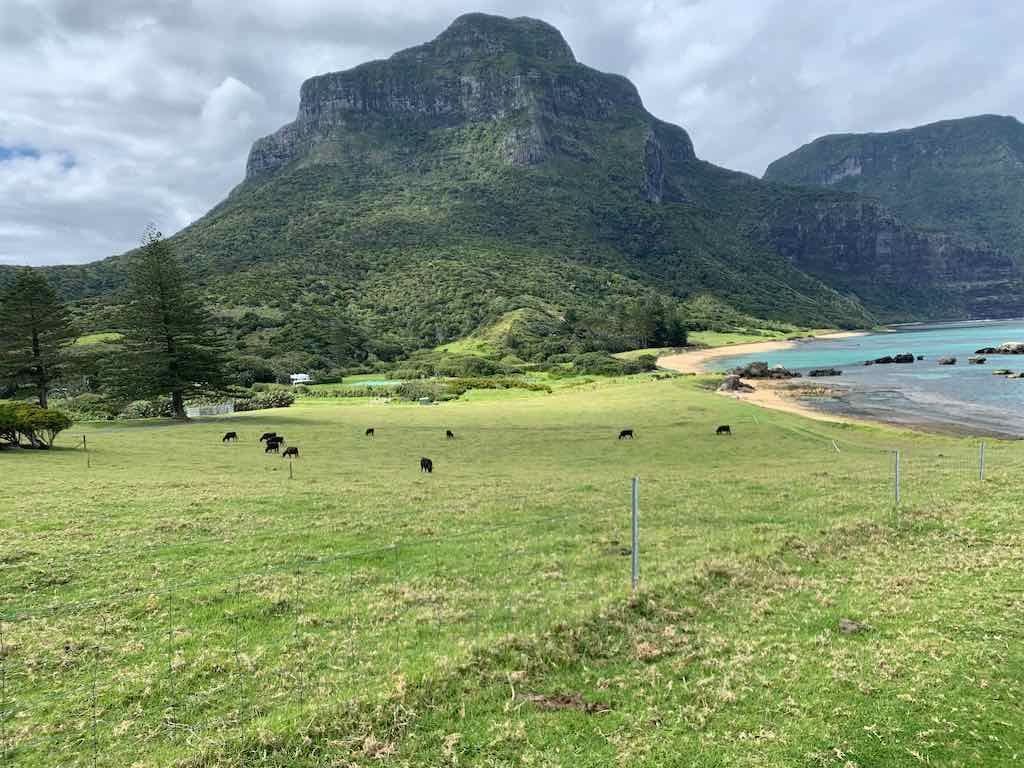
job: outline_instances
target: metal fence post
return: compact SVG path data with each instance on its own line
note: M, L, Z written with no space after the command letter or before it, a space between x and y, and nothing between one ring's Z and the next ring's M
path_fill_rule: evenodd
M985 478L985 455L986 445L985 441L981 441L979 452L979 480L984 482Z
M631 579L632 589L634 592L638 589L639 581L639 570L640 566L639 555L639 477L633 477L632 482L632 498L631 531L632 535L631 558Z
M901 479L900 454L900 450L896 448L895 453L894 492L895 504L899 506L901 495L900 483Z
M7 744L7 721L8 699L7 692L6 657L7 651L5 643L4 626L0 620L0 761L6 766L8 753ZM15 708L12 703L11 709Z

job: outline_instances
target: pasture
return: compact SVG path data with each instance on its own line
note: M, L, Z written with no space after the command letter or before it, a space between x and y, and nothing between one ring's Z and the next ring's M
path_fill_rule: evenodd
M111 423L76 427L52 452L0 452L1 766L564 766L819 766L1018 765L1024 758L1024 445L988 441L986 481L978 480L978 441L869 427L830 425L765 411L709 393L699 379L640 376L560 388L553 393L487 391L436 406L322 400L184 425ZM630 592L630 478L640 476L641 590ZM302 458L266 455L257 439L266 430L282 434ZM893 503L893 453L901 449L902 504ZM842 617L863 624L850 634L838 630ZM88 437L89 455L72 447L81 433ZM433 474L419 472L421 456L433 460ZM221 443L228 430L239 432L238 443ZM617 440L621 429L634 429L635 440Z

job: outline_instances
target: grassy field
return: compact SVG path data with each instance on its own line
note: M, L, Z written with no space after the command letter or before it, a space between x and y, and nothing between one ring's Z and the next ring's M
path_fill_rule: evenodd
M123 334L116 332L101 332L84 335L79 337L75 340L75 344L79 346L88 346L101 343L110 343L119 341L123 338Z
M1024 523L1020 509L1024 445L988 441L986 482L979 482L976 441L866 427L827 425L767 411L709 393L702 379L638 376L539 393L482 391L440 406L326 400L184 426L156 422L79 427L51 452L0 452L1 766L553 766L1017 766L1024 757ZM630 592L630 477L641 477L641 591ZM275 429L302 451L294 465L261 451L257 437ZM893 506L893 448L901 450L902 504ZM837 630L842 617L867 625L854 635ZM434 475L418 472L420 456L434 459ZM635 441L615 440L625 426L636 429ZM228 428L240 434L238 444L220 443ZM733 437L714 436L721 423L732 425ZM84 432L90 453L72 447Z

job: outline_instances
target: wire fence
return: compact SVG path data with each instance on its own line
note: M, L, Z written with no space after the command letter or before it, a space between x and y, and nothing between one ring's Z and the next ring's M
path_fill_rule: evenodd
M237 545L252 553L248 566L234 574L168 579L158 572L149 580L63 595L59 584L44 593L27 590L4 601L0 621L0 766L129 766L146 753L170 761L241 730L300 730L309 724L322 700L381 700L411 680L462 664L514 637L525 643L554 627L584 621L637 588L675 579L698 563L775 545L794 530L794 521L868 521L878 525L899 525L901 509L942 509L966 494L977 494L988 473L999 470L1001 454L984 445L890 450L818 433L811 428L769 426L806 447L787 472L800 474L801 482L787 485L779 504L763 505L764 494L779 492L743 478L689 477L685 487L694 500L685 519L665 500L671 479L647 476L636 483L607 484L607 505L554 514L530 514L531 497L509 498L505 523L488 522L339 551L323 548L333 532L329 527L228 538L208 536L174 544L138 545L127 557L156 564L170 553L197 559ZM66 554L69 562L92 560L98 553L85 548Z

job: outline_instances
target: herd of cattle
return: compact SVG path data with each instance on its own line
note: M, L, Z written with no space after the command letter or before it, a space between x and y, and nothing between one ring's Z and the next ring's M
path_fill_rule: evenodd
M258 441L265 444L264 449L266 453L280 454L280 449L286 442L283 436L273 432L264 432ZM431 459L422 457L420 461L420 471L424 473L433 473L433 463ZM283 454L283 458L299 458L299 449L295 445L286 448ZM624 429L619 432L618 440L628 439L633 440L636 436L633 429ZM234 431L228 431L222 439L222 443L238 442L238 434ZM732 435L730 425L719 425L716 430L716 435ZM367 428L364 435L371 438L375 436L375 428ZM455 436L452 430L446 429L446 440L454 440Z
M287 445L283 435L279 435L275 432L265 432L259 438L259 442L264 444L264 453L281 454L281 447ZM433 463L431 459L424 457L420 460L420 472L433 473ZM290 459L299 457L299 448L295 446L288 446L281 457ZM239 438L236 431L229 431L222 437L222 443L230 443L237 442ZM455 435L452 430L446 429L446 440L455 440ZM368 428L365 432L365 437L375 437L375 428Z

